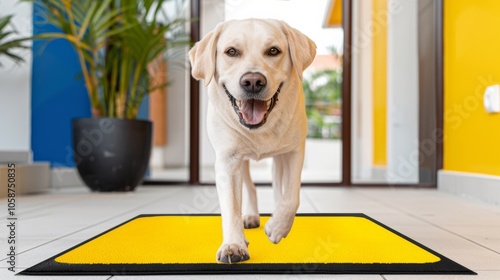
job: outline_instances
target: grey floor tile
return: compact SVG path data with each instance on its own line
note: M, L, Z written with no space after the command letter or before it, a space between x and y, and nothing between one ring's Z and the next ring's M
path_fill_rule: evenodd
M422 244L472 270L495 270L500 269L500 254L477 244L444 229L438 228L432 225L418 226L408 225L410 226L399 226L395 227L396 230Z
M500 224L500 214L492 210L500 207L486 206L473 201L454 196L434 190L402 189L356 189L355 192L384 205L400 212L407 213L422 220L441 225L470 225L468 226L483 225Z
M264 275L253 274L249 275L208 275L198 276L194 275L178 276L180 275L172 276L143 276L145 277L137 276L116 276L111 279L129 280L158 279L176 279L180 280L203 279L237 279L260 280L285 279L289 280L300 279L312 279L355 280L382 280L383 278L379 275L310 275L312 274L304 275L278 275L280 274L272 275Z
M475 271L479 275L384 275L385 280L445 280L465 280L469 279L474 280L496 280L500 279L500 271Z
M447 224L444 228L478 244L488 248L499 253L500 255L500 225L472 226L463 225L457 226L448 226Z
M111 277L109 276L32 276L20 275L16 275L10 271L9 271L5 268L0 268L0 279L5 280L28 280L26 279L33 280L50 280L59 279L92 280L103 280L108 279ZM23 269L19 269L19 271L17 272L19 272Z
M163 198L158 200L139 209L135 212L140 212L154 214L168 213L183 214L210 213L220 213L216 188L211 186L199 186L195 187L191 186L186 186L184 187L176 187L179 191L167 195L163 195ZM161 191L157 194L160 195Z
M372 213L398 213L393 209L369 198L363 197L349 189L343 188L334 189L325 187L319 188L310 187L310 188L302 188L304 194L308 199L311 205L313 205L319 212L326 213L363 213L367 214Z

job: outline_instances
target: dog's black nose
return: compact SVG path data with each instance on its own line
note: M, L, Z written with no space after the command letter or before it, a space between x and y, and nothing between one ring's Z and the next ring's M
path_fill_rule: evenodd
M256 72L250 72L243 75L240 80L240 84L243 89L247 92L256 94L261 92L261 90L265 87L267 83L267 78L266 80L265 76L260 73Z

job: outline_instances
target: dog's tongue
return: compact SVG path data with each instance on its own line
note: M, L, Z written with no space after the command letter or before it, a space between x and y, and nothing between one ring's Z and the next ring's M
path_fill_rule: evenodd
M267 105L266 101L253 99L243 101L240 110L242 116L246 123L251 125L255 125L261 123L264 118L266 113L267 113Z

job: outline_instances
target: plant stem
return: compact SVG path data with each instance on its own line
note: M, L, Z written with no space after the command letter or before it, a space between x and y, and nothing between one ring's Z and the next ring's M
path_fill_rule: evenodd
M84 57L83 50L79 48L74 48L76 49L84 78L85 83L90 96L93 116L100 115L102 113L98 103L99 103L98 98L97 89L95 85L97 85L97 81L95 75L95 73L92 69L96 67L91 65L91 69L89 70ZM72 10L72 6L71 2L67 2L69 3L65 3L66 11L68 15L69 22L72 34L76 43L81 43L81 39L77 36L77 28L74 21ZM95 57L94 53L91 54Z
M135 112L134 108L137 108L136 104L136 100L137 88L140 76L142 69L142 63L137 63L134 73L133 84L132 84L130 97L129 104L127 107L127 118L131 119L136 117L137 112Z

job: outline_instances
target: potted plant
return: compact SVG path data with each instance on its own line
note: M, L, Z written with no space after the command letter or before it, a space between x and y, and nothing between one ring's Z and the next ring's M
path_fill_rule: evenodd
M34 5L41 5L44 16L49 22L61 30L61 33L46 33L38 35L37 39L64 39L69 41L77 53L83 77L89 96L93 118L74 119L72 125L74 156L77 169L83 181L94 191L131 191L142 181L148 166L152 142L152 125L150 121L137 120L138 109L143 99L150 91L167 85L154 82L154 75L163 74L156 71L152 62L162 56L170 45L189 43L175 30L185 23L185 19L168 20L164 6L167 0L107 0L99 1L77 0L39 0Z
M0 17L0 57L5 56L13 60L18 63L24 62L24 59L18 55L11 52L14 49L26 49L30 47L21 44L29 38L8 39L11 35L16 34L16 30L8 30L9 23L12 17L11 15L7 16ZM1 60L0 62L0 68L2 65Z

